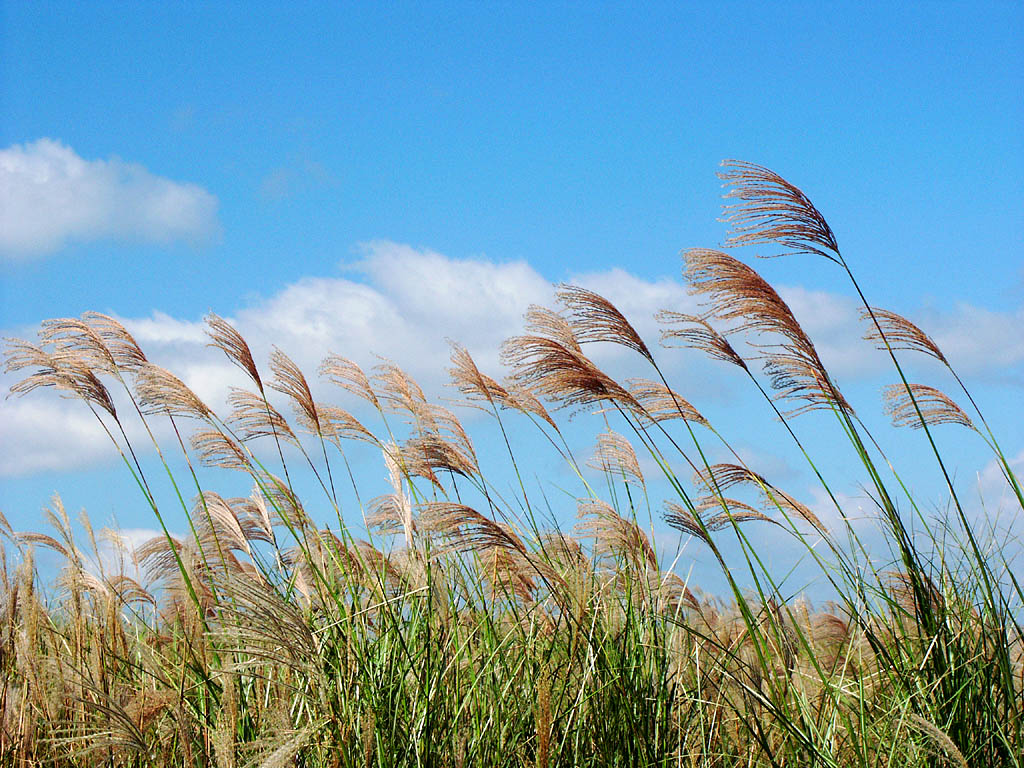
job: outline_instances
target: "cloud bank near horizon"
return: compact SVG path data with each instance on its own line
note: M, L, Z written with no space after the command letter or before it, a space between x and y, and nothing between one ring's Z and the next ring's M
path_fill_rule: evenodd
M501 376L498 351L503 340L522 331L522 313L532 304L551 305L554 286L531 265L523 261L499 263L483 258L462 259L381 239L362 246L358 260L343 266L339 277L305 277L252 304L225 315L247 339L261 367L275 344L293 358L313 382L318 363L329 353L343 354L369 369L385 357L405 368L434 396L442 395L451 339L465 345L485 372ZM92 466L113 456L107 439L84 406L43 391L0 402L0 476L20 476ZM230 386L247 386L244 377L219 351L209 348L201 319L179 318L156 310L147 318L121 318L153 361L172 370L212 407L221 408ZM862 381L885 370L884 356L862 341L856 303L847 297L797 286L779 289L818 346L823 359L841 382ZM962 371L976 375L1001 374L1024 361L1024 341L1006 338L1005 328L1024 323L1024 307L1009 315L964 305L930 318L936 339ZM615 269L573 276L572 281L610 298L653 346L659 331L652 314L660 308L698 312L696 301L679 281L667 278L649 280ZM701 407L701 399L721 398L729 371L684 350L663 350L657 353L669 373L687 373L679 390ZM593 358L616 374L626 367L627 350L597 346ZM340 392L321 390L326 400L337 400ZM628 375L647 375L636 365L630 365ZM14 379L2 375L0 383L5 390ZM25 335L23 329L2 335Z

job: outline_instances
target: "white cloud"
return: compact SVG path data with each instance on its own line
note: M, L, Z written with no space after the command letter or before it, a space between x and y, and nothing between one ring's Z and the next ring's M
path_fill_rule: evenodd
M998 312L962 303L958 303L952 313L948 314L933 310L923 315L922 325L933 337L943 352L953 365L966 372L998 371L1024 362L1024 334L1020 333L1024 325L1024 307L1018 307L1014 312Z
M23 476L45 471L62 470L95 463L110 458L112 446L93 415L78 402L67 401L48 393L40 396L5 401L0 408L0 476Z
M307 277L284 287L279 292L233 313L230 318L252 347L258 363L268 376L266 361L273 344L278 346L296 361L313 382L316 396L352 408L346 395L315 382L318 363L330 352L342 354L369 368L386 356L408 370L434 396L442 394L449 354L448 338L464 343L486 373L501 376L497 353L503 339L522 331L522 314L531 303L550 305L554 294L551 284L527 262L496 263L485 258L459 259L382 240L363 245L360 259L336 277ZM41 391L24 400L10 400L0 406L0 476L86 465L110 456L111 449L89 413L78 404ZM221 353L208 347L201 320L154 312L150 317L122 319L152 360L177 373L210 406L221 409L229 386L246 386L246 378ZM826 363L836 365L842 382L876 375L882 368L885 358L860 339L863 330L854 304L849 298L792 287L781 289L812 336L819 340ZM646 280L619 269L576 276L575 282L596 290L617 305L654 348L659 333L651 315L661 307L693 313L697 304L681 284L669 279ZM966 357L956 338L971 339L980 350L1003 344L1012 349L990 365L992 371L1021 356L1005 338L1009 316L963 306L933 319L937 338L949 340ZM671 372L685 365L685 394L698 408L723 394L734 371L724 366L697 366L700 357L666 349L659 356ZM615 375L650 375L641 362L611 349L594 349L594 354ZM982 330L971 335L966 324L982 317Z
M71 241L87 241L105 238L163 243L179 240L194 242L206 241L218 232L217 199L202 187L156 176L140 165L113 158L106 160L85 160L69 147L57 141L43 138L29 144L13 145L0 151L0 257L23 258L54 252Z
M347 277L305 278L283 288L279 293L236 312L229 318L247 340L267 377L266 359L275 344L300 364L320 397L336 400L343 395L316 382L316 366L330 352L341 353L370 369L382 357L391 358L417 378L432 395L440 395L450 352L448 338L467 344L483 368L497 374L497 351L502 340L522 329L521 315L531 303L548 303L552 295L551 284L525 262L498 264L482 259L450 259L439 254L383 241L366 245L356 270L366 283ZM14 399L1 403L0 475L22 475L37 471L84 466L108 458L112 449L90 413L79 404L38 391L25 400ZM221 409L230 386L246 386L246 377L219 352L208 347L202 323L155 312L148 318L120 318L153 361L173 371L210 406Z
M977 493L979 502L989 513L997 516L1002 513L1009 512L1012 517L1019 517L1019 503L1001 465L997 460L993 459L978 473L977 484ZM1014 457L1008 457L1007 462L1019 483L1024 477L1024 449Z
M150 318L144 318L134 319L130 321L132 335L140 345L146 346L150 344L163 345L184 344L189 345L204 344L208 340L205 333L203 323L196 321L185 321L174 318L164 312L154 311Z

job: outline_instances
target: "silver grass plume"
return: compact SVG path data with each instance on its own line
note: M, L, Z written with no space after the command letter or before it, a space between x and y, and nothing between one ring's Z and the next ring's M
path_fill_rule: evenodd
M701 351L713 358L734 364L748 371L748 365L735 350L726 337L710 325L704 317L661 309L655 316L656 320L664 326L661 335L661 343L667 347L681 346Z
M567 315L566 319L572 329L574 337L581 343L594 342L607 342L621 345L636 351L653 363L653 357L648 347L635 329L611 302L593 291L574 285L561 285L556 292L557 299L566 309Z
M824 535L828 531L810 508L796 500L791 496L772 485L762 476L745 467L733 464L715 464L696 473L695 481L704 487L717 499L726 489L739 485L753 486L762 496L764 507L769 510L779 508L786 512L795 514L810 524Z
M66 397L75 397L101 408L117 421L117 413L109 391L78 354L73 352L51 353L38 346L22 340L8 338L5 353L5 372L18 371L29 367L36 370L10 387L10 394L21 396L41 387L52 387Z
M812 410L837 408L851 415L853 410L829 376L812 341L801 326L786 303L769 283L747 265L722 252L705 249L692 249L684 253L684 276L690 284L692 293L705 296L709 309L705 316L732 325L731 331L744 331L782 336L783 343L761 345L766 371L778 398L802 402L789 414L796 415Z
M961 408L948 396L936 388L919 384L893 384L884 388L883 395L887 410L895 426L907 426L918 429L926 425L931 426L939 424L958 424L975 430L973 422Z
M617 477L627 482L633 482L643 486L644 478L634 449L627 439L623 435L610 431L598 435L596 448L592 457L588 463L590 467Z
M206 316L205 320L208 327L206 332L212 341L210 345L219 349L238 367L245 372L255 384L260 393L264 393L264 386L249 345L233 326L221 317L211 312Z
M861 309L861 319L868 321L874 320L864 338L875 344L876 348L886 350L886 341L891 349L916 351L930 356L948 366L948 361L935 342L920 328L904 317L894 312L878 308Z
M724 206L724 221L731 225L730 235L725 244L729 247L775 243L787 249L783 254L815 254L841 264L838 245L831 229L824 217L801 190L771 170L749 162L728 160L722 164L726 170L717 174L729 189L724 198L737 201Z
M370 383L369 379L361 367L352 361L339 355L333 354L323 360L318 370L319 374L343 389L369 402L380 411L381 407L379 400Z
M648 569L658 571L658 566L654 551L647 536L635 521L624 519L606 502L596 499L583 499L578 502L578 517L582 521L576 525L581 534L595 538L598 551L610 552L624 556L640 570Z

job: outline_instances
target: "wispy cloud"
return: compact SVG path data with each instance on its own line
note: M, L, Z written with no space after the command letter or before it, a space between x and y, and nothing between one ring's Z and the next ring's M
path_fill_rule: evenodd
M142 166L115 158L104 160L85 160L64 143L44 138L28 144L14 145L0 151L0 258L21 259L53 253L69 243L108 239L167 243L178 240L205 242L218 233L217 198L196 184L175 181L155 175Z
M291 158L285 163L274 168L261 179L259 187L260 196L267 201L280 201L316 189L333 185L337 180L322 162L303 156Z

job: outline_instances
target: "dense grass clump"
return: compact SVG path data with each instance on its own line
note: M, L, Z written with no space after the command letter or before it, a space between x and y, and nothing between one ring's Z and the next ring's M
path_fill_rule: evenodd
M210 342L242 369L252 386L232 392L229 415L220 416L169 371L153 364L118 320L95 313L43 323L39 344L10 340L6 368L25 372L14 393L50 386L84 402L107 432L164 533L131 549L82 521L88 543L80 548L59 498L50 512L51 534L14 532L6 522L0 633L0 764L16 766L657 766L992 766L1024 763L1024 676L1021 619L1024 597L1006 550L992 545L965 510L933 434L937 424L954 424L989 444L1018 510L1024 511L1021 485L988 424L937 344L910 320L869 305L822 216L801 191L765 168L728 163L730 246L768 245L833 261L862 302L867 338L891 357L895 382L885 396L895 424L915 428L950 501L947 520L927 519L783 299L753 268L721 251L686 252L683 276L706 304L701 316L661 310L665 345L690 347L734 366L784 426L838 512L837 527L758 473L666 378L647 342L607 299L574 285L558 289L559 309L529 308L526 331L502 348L511 377L501 382L481 372L465 348L453 347L451 378L464 403L489 412L506 447L513 492L487 477L462 421L390 362L369 372L333 354L319 372L375 417L374 429L339 407L316 401L304 372L279 349L262 371L245 340L222 317L208 317ZM874 503L889 545L889 563L869 553L798 433L801 414L829 412ZM563 532L541 522L567 503L523 479L511 419L530 421L579 482L576 527ZM702 594L675 573L642 525L656 482L671 491L661 510L666 522L710 554L729 590L721 599ZM788 530L835 600L823 609L787 595L746 532L763 522ZM391 492L357 503L370 536L358 539L342 514L338 488L347 482L361 499L343 451L355 441L382 454ZM601 411L608 427L583 466L563 433L560 408ZM938 389L905 378L905 354L924 354L949 367L971 412ZM643 377L618 382L584 352L595 341L631 349ZM128 438L140 420L173 489L172 504L156 493L157 478ZM199 463L248 478L251 495L227 498L209 488ZM36 546L64 560L58 579L39 578ZM178 537L167 522L175 504L190 530ZM756 337L755 357L741 355L732 338ZM710 449L731 451L732 463L709 463ZM635 447L662 477L647 479ZM594 487L586 463L605 478ZM271 401L292 405L290 419Z

